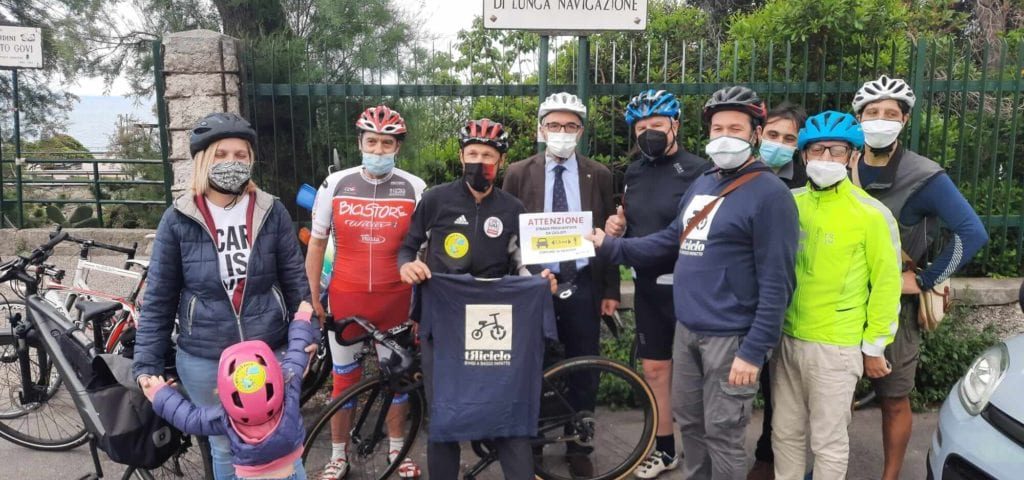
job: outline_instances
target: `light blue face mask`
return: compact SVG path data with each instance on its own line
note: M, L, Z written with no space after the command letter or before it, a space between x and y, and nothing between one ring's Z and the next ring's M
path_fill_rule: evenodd
M368 173L375 176L382 176L387 174L394 168L396 153L382 154L377 154L362 152L362 164Z
M770 167L776 169L781 167L792 161L794 156L795 148L793 147L768 141L762 141L759 150L762 161Z

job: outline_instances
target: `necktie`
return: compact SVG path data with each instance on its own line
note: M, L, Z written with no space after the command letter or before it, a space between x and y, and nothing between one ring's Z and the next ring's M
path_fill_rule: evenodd
M556 165L554 169L555 177L552 194L552 212L569 212L566 192L562 174L566 171L566 167L562 165ZM560 272L558 276L560 280L570 282L574 280L577 272L576 264L575 260L560 262L559 266Z

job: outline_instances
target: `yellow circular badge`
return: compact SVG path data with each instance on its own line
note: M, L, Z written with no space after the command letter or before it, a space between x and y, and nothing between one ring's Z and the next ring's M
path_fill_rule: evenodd
M452 233L447 235L444 241L445 252L451 257L456 259L461 258L467 254L469 249L469 243L467 238L461 233Z
M266 380L266 371L264 366L254 361L249 361L241 364L235 371L232 378L235 387L240 393L247 394L253 393L264 387Z

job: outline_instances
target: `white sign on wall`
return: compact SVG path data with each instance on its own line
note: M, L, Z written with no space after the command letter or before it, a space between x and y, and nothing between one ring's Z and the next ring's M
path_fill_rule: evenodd
M0 67L17 68L42 68L42 36L40 28L0 26Z
M647 0L483 0L483 16L485 29L506 29L535 30L553 32L580 32L618 30L642 30L646 29L647 11Z

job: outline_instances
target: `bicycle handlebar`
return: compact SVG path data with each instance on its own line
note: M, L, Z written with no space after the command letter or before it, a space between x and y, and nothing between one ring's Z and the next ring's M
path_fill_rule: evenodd
M79 238L72 236L62 229L59 225L54 232L50 233L51 240L54 238L63 234L66 240L88 247L94 247L127 255L132 259L137 254L138 243L134 242L131 248L104 243L96 240Z
M398 356L397 360L393 358L385 365L381 365L382 369L387 369L389 374L397 374L405 371L411 367L415 361L414 354L402 346L395 340L396 336L409 328L405 323L386 332L382 332L366 319L356 316L347 317L339 322L335 322L332 316L328 315L325 322L327 330L335 332L337 342L345 347L361 343L371 338L378 343ZM342 337L342 332L353 323L359 325L366 333L355 338L347 340Z
M58 244L68 239L69 235L67 232L62 231L58 231L50 234L50 240L34 250L31 258L35 258L39 254L53 249Z

